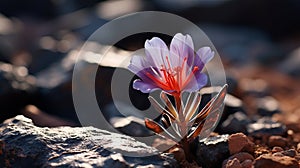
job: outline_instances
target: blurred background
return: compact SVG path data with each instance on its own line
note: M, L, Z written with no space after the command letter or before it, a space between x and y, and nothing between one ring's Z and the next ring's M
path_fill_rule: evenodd
M188 19L200 27L212 41L221 56L226 72L230 95L227 99L223 119L226 123L219 127L219 132L241 131L229 126L236 120L241 121L240 116L229 116L240 112L255 119L261 116L269 116L276 120L284 122L288 127L300 131L299 121L300 111L300 47L300 1L296 0L191 0L151 0L42 0L21 1L13 0L1 0L0 5L0 116L1 121L19 114L32 118L36 124L41 126L80 125L73 106L72 95L72 72L77 52L89 36L102 25L117 17L134 12L148 10L163 11L173 13ZM123 119L112 104L110 92L110 79L115 69L113 65L106 67L87 60L81 71L89 74L89 66L99 66L99 72L96 79L96 92L99 106L107 118L115 125ZM115 55L127 55L124 50L131 51L142 48L145 40L157 35L170 42L171 37L149 33L144 33L131 36L122 40L115 45ZM125 133L133 127L137 130L134 134L143 135L148 133L144 127L142 121L131 119L130 124L122 124L118 128ZM130 89L130 95L137 109L147 109L150 105L145 95ZM104 44L93 44L94 49L102 50ZM135 111L128 106L128 113Z

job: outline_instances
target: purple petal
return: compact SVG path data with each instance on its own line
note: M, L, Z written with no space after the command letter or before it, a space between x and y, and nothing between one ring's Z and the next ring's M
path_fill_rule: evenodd
M209 62L214 56L214 51L212 51L210 47L203 47L199 49L196 53L195 62L194 60L194 65L198 66L201 70L203 68L205 64Z
M167 46L164 41L157 37L153 37L151 40L147 40L145 43L145 46L146 58L148 61L150 65L148 65L148 67L150 66L157 67L161 67L161 65L166 65L165 63L165 59L169 54L169 50Z
M176 59L171 59L173 64L173 66L179 66L181 65L181 61L185 58L183 57L187 57L187 64L190 65L191 65L192 62L194 57L194 45L192 39L190 35L184 35L180 33L177 33L173 38L170 45L170 52L180 58Z
M193 81L189 83L184 89L184 90L189 92L201 90L200 89L203 87L207 84L208 78L206 74L202 73L199 70L199 72L195 74L194 79L195 80L191 80Z
M136 79L133 83L133 88L137 90L139 90L144 93L150 93L151 91L159 89L158 87L151 82L146 82L139 80L141 79Z
M133 56L132 57L130 63L128 67L129 70L135 74L136 74L146 68L145 65L147 64L145 63L146 61L144 58L144 57L136 55L135 55Z

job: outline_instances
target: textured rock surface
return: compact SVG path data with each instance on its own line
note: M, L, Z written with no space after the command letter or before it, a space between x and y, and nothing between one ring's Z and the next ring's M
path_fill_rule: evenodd
M293 158L286 156L276 156L268 154L264 154L257 158L254 164L255 167L258 168L272 167L273 168L298 168L299 166L297 160L294 158Z
M70 127L44 128L34 126L31 120L22 116L18 116L8 120L1 125L0 130L0 167L108 167L112 168L125 167L177 167L176 161L170 156L162 155L158 153L156 149L149 147L142 143L136 141L130 137L98 129L92 127L74 128Z
M226 135L220 135L206 138L197 142L195 148L196 152L196 162L204 168L212 168L221 167L222 165L222 161L229 157L228 140L228 135L224 134Z

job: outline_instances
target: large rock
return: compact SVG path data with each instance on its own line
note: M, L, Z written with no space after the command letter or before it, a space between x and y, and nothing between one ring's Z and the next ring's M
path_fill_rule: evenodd
M127 136L106 131L91 127L59 127L55 128L39 127L34 126L31 120L22 116L15 116L17 117L5 121L0 128L0 167L108 167L112 168L125 167L178 167L176 161L170 156L161 154L154 148L148 146L143 143L139 142L132 138Z
M196 157L196 162L204 168L215 168L222 167L222 164L223 160L224 160L230 156L228 144L228 139L229 135L227 134L223 134L225 135L221 135L210 137L203 139L196 139L192 145L193 150L191 150L195 153Z

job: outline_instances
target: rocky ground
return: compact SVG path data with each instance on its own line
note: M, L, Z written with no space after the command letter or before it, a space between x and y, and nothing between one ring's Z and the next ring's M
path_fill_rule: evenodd
M283 1L269 0L263 2L258 0L232 1L191 2L185 4L175 1L178 5L165 5L167 0L153 1L134 0L127 6L117 0L112 4L96 0L82 1L46 1L42 3L36 1L31 4L14 0L0 1L0 123L0 167L205 167L244 168L257 167L290 168L299 167L300 159L300 55L299 20L300 3L292 0ZM169 154L159 154L156 149L171 143L167 140L157 139L151 144L143 144L136 141L129 136L147 136L152 134L143 124L143 114L136 115L136 109L143 110L148 109L150 105L147 94L142 94L128 86L130 100L134 107L121 101L121 108L126 112L121 114L115 106L110 92L112 76L116 70L127 72L126 70L118 67L119 63L133 51L142 48L145 40L158 35L167 42L171 40L169 36L151 33L137 34L121 40L111 50L109 57L100 65L93 58L94 54L103 54L108 45L93 42L85 43L91 51L90 57L80 61L80 71L86 78L90 77L91 69L98 68L95 84L95 91L99 107L107 121L122 134L117 134L91 127L82 128L75 111L72 96L72 80L73 70L78 52L87 39L95 30L115 17L139 10L157 10L168 11L190 19L204 31L215 46L223 62L229 87L223 114L217 127L208 139L196 139L191 145L191 150L196 159L194 163L185 162L182 150L176 146L165 152ZM146 158L123 156L121 150L137 155L148 153L154 156ZM203 96L201 107L209 100L209 92L214 89L208 86L208 94ZM90 85L89 80L82 80L82 85ZM115 8L120 3L124 11ZM111 147L120 151L111 152Z

